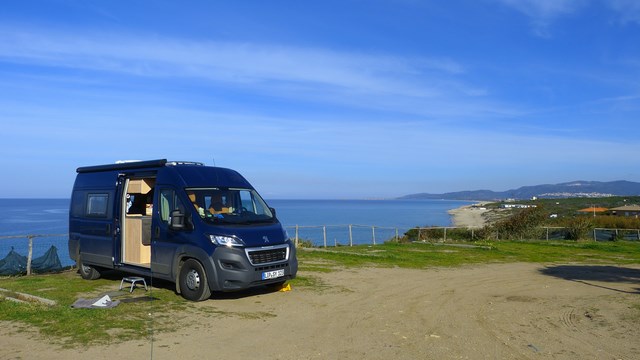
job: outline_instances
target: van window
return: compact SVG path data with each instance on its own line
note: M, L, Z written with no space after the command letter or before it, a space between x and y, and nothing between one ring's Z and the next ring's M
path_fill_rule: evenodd
M187 195L200 217L206 221L218 224L246 224L270 222L275 222L275 218L269 208L261 197L252 189L230 188L186 188Z
M96 194L88 193L87 198L86 215L92 217L107 217L107 212L109 200L109 194L104 193L100 194Z
M257 195L255 192L247 190L238 190L242 205L243 209L247 210L256 214L270 214L270 211L262 199L256 199Z
M162 189L160 193L160 217L161 221L168 224L170 220L171 211L175 210L179 210L185 214L185 208L181 200L176 196L176 192L172 189Z

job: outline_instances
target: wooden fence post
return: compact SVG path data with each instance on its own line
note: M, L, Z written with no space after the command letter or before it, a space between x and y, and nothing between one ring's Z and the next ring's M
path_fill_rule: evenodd
M327 245L326 228L326 225L323 225L323 240L324 246L326 249Z
M33 250L33 241L34 235L28 235L28 242L29 240L28 247L27 267L26 269L27 275L31 275L31 266Z
M372 239L373 245L376 245L375 230L375 226L372 226Z

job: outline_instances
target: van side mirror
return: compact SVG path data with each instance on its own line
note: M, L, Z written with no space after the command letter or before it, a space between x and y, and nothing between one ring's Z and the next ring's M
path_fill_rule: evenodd
M269 207L269 209L271 212L274 218L275 216L276 218L276 212L275 208Z
M174 230L183 230L185 227L185 214L183 213L179 210L173 210L170 215L170 228Z

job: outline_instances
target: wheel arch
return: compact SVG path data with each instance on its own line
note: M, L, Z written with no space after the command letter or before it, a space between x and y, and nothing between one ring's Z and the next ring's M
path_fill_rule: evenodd
M213 290L215 289L211 285L216 283L214 279L217 279L217 273L214 266L212 257L199 247L187 246L179 248L176 254L173 262L172 273L172 278L175 284L176 288L175 290L177 294L181 294L180 283L179 278L182 267L187 260L192 259L198 261L202 266L206 274L208 281L208 286Z

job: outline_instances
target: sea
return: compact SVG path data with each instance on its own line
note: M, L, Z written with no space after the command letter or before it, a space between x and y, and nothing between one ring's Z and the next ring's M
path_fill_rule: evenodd
M291 238L309 242L316 246L335 246L355 244L378 244L397 236L401 236L408 230L414 227L441 226L451 226L452 220L448 210L474 203L467 201L443 200L267 200L268 205L276 209L276 214ZM67 252L69 199L0 199L0 262L12 249L26 257L28 250L28 235L37 235L33 239L33 258L41 256L54 245L63 266L69 266L73 264Z

